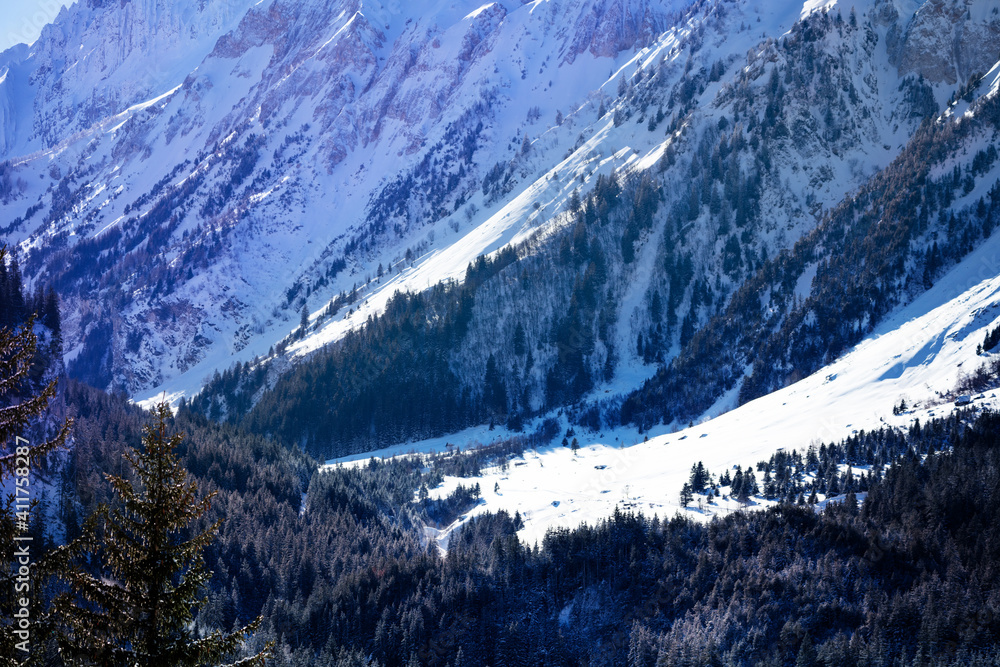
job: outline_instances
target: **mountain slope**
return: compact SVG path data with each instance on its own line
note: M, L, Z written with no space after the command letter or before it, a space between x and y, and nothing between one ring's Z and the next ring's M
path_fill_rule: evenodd
M459 484L484 488L483 502L465 516L463 522L486 512L519 511L526 522L519 534L528 544L542 540L547 530L555 527L572 528L584 521L592 524L624 503L651 515L670 516L679 511L702 520L743 507L734 497L684 510L677 497L683 484L689 479L693 465L700 461L717 477L738 465L751 468L780 450L804 453L812 443L838 442L858 433L887 428L907 430L914 424L954 413L957 384L993 356L980 356L976 349L988 332L1000 325L1000 280L991 269L983 280L984 267L992 267L1000 253L1000 235L996 234L941 278L934 287L881 323L873 332L840 359L796 383L696 425L675 431L659 426L644 436L632 427L579 433L580 451L575 453L559 445L526 454L505 469L491 468L476 477L449 477L433 495L445 497ZM997 391L987 391L972 402L974 410L1000 409ZM452 444L466 449L472 440L489 443L489 432L447 438ZM412 445L414 449L446 451L441 442ZM909 408L898 415L894 408L903 401ZM766 506L773 503L757 496L753 504ZM497 484L500 493L488 492ZM858 465L856 475L867 468Z
M273 2L254 5L187 76L149 91L147 99L113 90L106 115L85 108L60 131L84 130L59 142L16 133L8 140L12 191L4 197L7 234L25 240L26 271L58 281L74 316L67 318L67 335L87 361L78 374L93 381L138 389L152 387L206 360L209 371L253 341L259 353L283 335L307 295L324 300L374 273L377 263L396 263L430 245L421 228L463 205L493 159L517 154L524 132L546 128L561 104L571 114L618 66L618 54L652 38L668 22L667 7L612 2L522 6L509 17L501 5L470 13L446 7ZM35 94L36 116L79 103L61 80ZM10 66L5 85L13 89L15 68L43 70L36 57ZM21 158L16 146L40 146L45 150ZM570 30L559 27L576 14L589 17ZM521 109L519 100L532 95L539 104ZM133 68L132 75L145 82L146 72ZM469 226L456 214L455 226Z
M572 417L590 425L686 423L714 405L762 395L836 358L898 304L910 301L989 232L993 202L977 206L997 178L989 112L974 111L969 131L957 120L989 88L964 83L991 58L983 47L1000 29L996 14L962 2L822 4L722 2L573 1L481 6L272 0L253 4L79 6L50 29L47 43L6 52L3 90L18 113L62 119L52 132L7 131L0 213L31 280L55 283L68 310L64 326L71 372L99 385L124 387L136 396L191 394L232 364L198 399L207 413L234 420L257 419L257 427L327 455L432 435L477 423L522 420L580 402ZM116 22L137 26L117 53L82 69L65 55ZM383 379L441 404L424 413L395 416ZM163 42L170 75L148 76L129 59L151 40ZM81 104L73 82L92 81L101 64L111 73L97 102ZM938 23L971 39L936 60L920 54L941 52ZM370 362L378 366L351 390L345 380ZM930 129L921 122L950 100L958 100ZM29 71L34 93L23 98L11 94ZM289 419L288 399L311 411L309 419ZM386 408L339 423L375 399ZM845 284L851 301L830 305L830 293ZM888 204L896 234L879 220ZM443 334L439 346L410 345Z
M977 107L969 116L965 99L907 140L937 93L925 80L897 77L886 59L879 62L876 25L827 13L797 22L783 41L765 42L749 54L750 65L722 83L725 62L697 51L706 68L671 68L669 57L620 86L621 94L590 144L575 150L543 183L530 189L459 244L429 259L421 270L385 278L365 302L353 297L337 303L349 313L318 322L320 333L289 345L292 352L304 352L362 323L359 333L299 371L277 379L284 366L240 368L211 384L197 402L202 409L237 421L260 399L249 416L252 427L304 445L320 457L386 446L400 439L429 437L474 424L510 420L514 428L526 417L577 402L573 419L597 429L625 422L647 428L659 422L685 424L721 401L730 407L814 371L856 342L896 305L910 300L993 230L996 203L987 196L997 177L988 148L996 131L994 98L990 82L964 93ZM464 262L502 231L516 233L512 250L470 265L462 285L418 297L399 297L383 319L374 321L397 290L418 289L428 267L438 267L437 279L461 277ZM541 217L527 203L546 199L565 170L584 175L585 189L549 224L516 226ZM857 169L866 153L889 156L881 142L894 131L905 151L871 179ZM656 116L667 125L666 109L675 114L664 143L656 135ZM821 120L816 100L830 101L839 112ZM657 374L622 403L615 394L629 392L659 366ZM599 145L629 146L601 160ZM845 186L853 181L866 183L843 201ZM631 146L652 141L652 150L636 155ZM852 96L863 113L846 115ZM707 24L720 21L716 5Z

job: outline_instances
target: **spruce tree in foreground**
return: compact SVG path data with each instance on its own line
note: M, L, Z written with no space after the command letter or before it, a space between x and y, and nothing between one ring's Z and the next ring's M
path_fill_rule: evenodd
M18 444L29 447L32 459L39 459L64 443L69 432L72 420L66 420L57 434L46 442L26 444L17 437L25 435L26 427L45 412L50 400L55 396L57 381L53 379L41 391L31 391L29 379L37 351L37 338L34 332L35 317L31 316L16 330L6 327L0 327L0 479L13 475L15 468L19 467L16 461L16 448ZM6 260L6 246L0 248L0 264Z
M56 608L66 621L67 633L61 641L61 653L67 664L174 667L216 665L235 653L257 628L261 618L230 635L219 631L198 639L193 630L194 608L204 601L202 592L210 576L201 553L213 539L222 520L190 536L184 535L209 508L212 494L198 501L196 483L187 481L187 474L174 451L184 436L167 434L168 406L163 402L154 409L154 424L144 427L144 451L129 450L124 456L134 471L134 482L119 476L106 475L117 498L112 507L102 507L91 528L81 540L82 552L91 551L101 572L91 574L79 560L67 575L71 591L57 599ZM244 666L263 665L271 646L264 652L232 664Z
M0 500L0 665L23 665L42 661L41 647L53 628L49 618L41 613L40 588L51 568L45 553L39 552L39 545L16 539L25 537L34 512L37 489L31 488L36 464L50 452L65 443L72 423L68 418L54 436L40 442L28 437L28 426L42 418L56 392L56 381L52 380L41 390L34 389L30 381L37 349L37 338L34 333L34 317L28 317L19 328L0 326L0 484L9 489L20 489L18 495ZM7 286L0 298L6 299L5 308L15 301L23 301L20 285ZM14 615L22 613L21 599L27 600L30 628L19 636L20 622ZM18 579L21 557L16 555L26 547L32 575ZM0 246L0 268L6 265L6 246ZM19 480L25 480L28 486L19 486Z

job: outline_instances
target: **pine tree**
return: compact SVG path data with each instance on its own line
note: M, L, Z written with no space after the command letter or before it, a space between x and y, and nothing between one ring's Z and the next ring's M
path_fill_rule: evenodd
M663 314L662 301L659 290L654 290L651 300L650 313L651 320L655 323L661 322Z
M846 495L844 503L844 507L849 513L853 515L857 514L858 510L858 503L856 495L853 491L849 491Z
M490 354L488 358L484 379L483 400L488 416L492 419L507 414L507 394L494 355Z
M680 493L680 502L683 507L687 507L693 499L693 496L690 483L685 482Z
M747 496L759 495L760 491L752 467L748 467L744 475L744 490Z
M704 491L707 483L708 483L708 474L703 464L700 460L698 463L692 465L690 478L689 480L690 486L693 492L700 493Z
M826 488L826 495L828 498L839 495L838 475L835 467L833 467L828 478Z
M42 553L42 544L27 542L30 525L37 523L35 502L25 503L26 497L19 492L0 506L0 634L0 665L25 665L33 658L39 659L43 651L23 650L41 645L52 629L51 618L42 612L39 597L43 582L52 571L51 554ZM39 391L28 383L36 353L37 339L33 332L34 318L30 317L17 329L0 326L0 406L0 447L8 448L9 453L0 453L0 483L6 485L7 478L15 478L9 488L26 488L18 482L23 479L31 490L32 470L48 453L64 444L72 424L70 419L65 420L55 436L40 443L26 437L29 426L45 413L56 392L56 380L52 381ZM26 544L32 572L29 579L20 578L20 556L15 555L17 549L23 550ZM22 629L16 616L25 608L20 604L22 598L29 601L30 629ZM5 268L6 248L0 246L0 268ZM18 584L29 584L26 590Z
M33 334L34 317L30 317L17 331L0 327L0 403L9 405L0 408L0 442L5 446L12 445L18 436L22 436L28 424L44 412L49 402L55 396L57 380L52 380L40 391L32 392L28 389L26 380L30 375L37 348L37 337ZM37 460L65 442L71 423L68 419L55 437L43 443L32 445L25 445L23 439L18 442L30 448L30 458ZM16 451L0 456L0 479L12 475L17 466ZM30 394L18 403L16 398L26 393ZM2 261L2 249L0 249L0 261Z
M527 341L525 329L521 323L518 323L515 329L513 340L513 349L515 354L519 356L524 356L527 352Z
M755 477L752 468L748 467L745 472L738 470L733 482L732 494L740 503L745 504L749 503L750 497L758 492Z
M12 255L11 259L11 263L9 271L10 287L9 297L10 301L9 307L13 322L21 321L27 317L28 311L22 289L22 279L16 255Z
M300 319L299 331L300 335L304 335L308 327L309 321L309 312L307 303L304 302L301 310Z
M795 663L796 667L814 667L817 663L817 654L810 635L806 633L802 641Z
M116 475L106 475L118 501L111 507L102 507L92 519L80 540L64 548L72 557L73 566L66 575L71 591L58 597L55 605L68 627L59 644L63 659L69 664L182 666L216 664L237 651L258 627L260 619L229 635L219 631L198 639L192 628L195 606L204 603L203 590L211 575L205 566L201 552L213 539L222 520L189 537L185 535L209 508L213 494L197 500L197 484L187 481L187 474L174 451L182 440L182 435L167 436L168 406L163 402L154 409L154 424L145 426L143 439L144 451L130 450L123 455L135 473L135 482ZM270 647L263 652L233 664L244 666L263 665ZM89 551L101 570L90 574L80 560Z
M45 297L44 304L42 311L42 323L52 331L52 339L49 350L50 358L54 360L62 359L63 351L62 345L61 322L58 297L53 288L49 287Z

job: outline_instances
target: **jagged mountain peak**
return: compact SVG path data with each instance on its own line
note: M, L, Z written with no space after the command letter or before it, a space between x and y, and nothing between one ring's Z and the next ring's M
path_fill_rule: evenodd
M232 28L251 4L251 0L227 0L172 2L161 0L130 0L126 2L77 2L61 11L53 23L43 29L38 40L28 49L21 49L5 63L6 74L0 88L0 108L6 111L0 119L0 156L9 157L52 147L75 133L89 128L95 123L175 87L211 50L217 38Z

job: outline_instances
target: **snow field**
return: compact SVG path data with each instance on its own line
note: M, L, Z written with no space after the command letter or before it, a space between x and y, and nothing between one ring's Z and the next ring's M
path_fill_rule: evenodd
M576 433L581 445L577 454L558 444L528 452L502 469L497 465L472 478L446 477L442 485L430 491L432 499L447 496L459 485L481 485L481 503L449 527L433 533L440 547L446 548L448 535L469 519L487 511L519 511L526 525L518 536L528 544L541 540L549 529L591 524L609 516L616 507L668 518L679 512L701 521L742 508L731 497L705 504L701 495L685 510L679 503L679 492L698 460L717 479L724 470L755 465L780 449L804 451L811 445L835 442L860 431L890 427L907 428L913 421L945 416L955 409L953 389L961 373L973 370L986 359L975 353L987 330L1000 323L1000 234L996 234L923 295L894 314L844 357L797 383L711 419L683 428L677 425L655 427L646 437L629 428L610 429L601 434ZM483 429L471 429L464 433L377 453L386 457L407 452L445 452L444 441L465 448L491 434ZM994 391L974 398L973 407L996 409L1000 403ZM913 409L895 416L892 410L902 397ZM749 506L760 508L774 503L755 497ZM498 430L494 438L508 435ZM366 461L368 455L352 458Z

